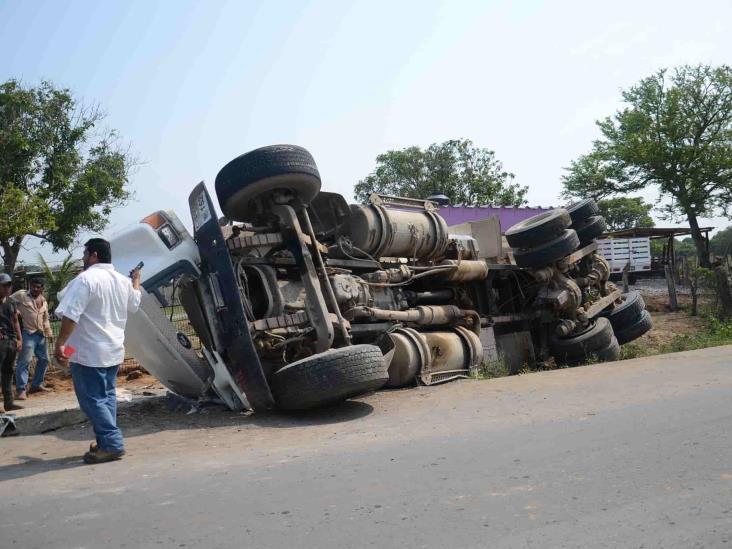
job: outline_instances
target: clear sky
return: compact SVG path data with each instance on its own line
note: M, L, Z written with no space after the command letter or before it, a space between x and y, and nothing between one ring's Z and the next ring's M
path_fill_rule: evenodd
M99 102L109 114L106 124L118 130L145 163L132 177L136 200L112 214L108 235L158 209L173 208L190 227L186 196L197 182L204 179L212 192L215 175L228 160L253 148L276 143L297 143L312 151L323 178L323 188L352 198L353 185L373 169L376 155L383 151L465 137L493 151L520 183L528 185L530 205L559 205L561 169L587 150L598 133L593 121L619 108L619 90L663 67L687 63L732 64L732 3L728 1L499 2L491 1L244 1L70 1L0 0L0 80L18 78L31 85L45 78L70 89L87 102ZM39 249L31 244L23 257L32 260ZM710 220L717 227L729 225L727 219Z

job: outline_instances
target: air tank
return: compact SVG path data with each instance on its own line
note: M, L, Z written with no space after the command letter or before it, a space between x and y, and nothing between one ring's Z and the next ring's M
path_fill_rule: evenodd
M351 205L348 226L348 235L355 247L375 257L406 257L427 260L443 257L448 244L448 231L446 221L437 212L422 210L400 210L373 204L367 205Z

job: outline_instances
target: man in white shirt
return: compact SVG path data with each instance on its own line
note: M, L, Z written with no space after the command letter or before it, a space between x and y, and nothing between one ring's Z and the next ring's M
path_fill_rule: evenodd
M119 367L124 359L124 332L128 313L135 313L139 307L141 299L139 270L133 271L130 279L116 272L111 262L111 249L108 241L95 237L86 243L83 257L85 270L68 285L55 312L62 319L61 329L55 345L54 356L62 363L69 362L68 351L73 350L70 367L75 391L81 408L92 423L96 439L84 457L85 463L100 463L121 459L125 452L122 434L116 423L116 378Z

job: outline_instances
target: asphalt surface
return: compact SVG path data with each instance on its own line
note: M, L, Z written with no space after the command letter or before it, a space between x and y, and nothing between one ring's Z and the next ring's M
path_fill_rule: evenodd
M732 537L732 346L488 381L465 381L444 386L379 393L332 409L301 416L246 416L210 412L204 419L150 409L148 422L135 416L127 429L128 456L118 463L83 467L78 458L89 435L88 427L73 426L43 435L0 440L0 547L68 547L246 547L645 547L729 547Z

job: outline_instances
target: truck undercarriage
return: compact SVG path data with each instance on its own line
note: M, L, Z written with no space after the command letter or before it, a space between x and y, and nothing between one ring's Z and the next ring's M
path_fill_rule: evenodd
M219 398L233 409L303 409L335 402L383 387L438 383L476 373L485 362L503 361L515 370L523 364L552 361L567 366L618 359L621 345L638 337L652 326L639 294L624 295L608 280L610 272L594 241L606 228L592 199L565 208L549 211L511 227L504 235L509 248L501 251L501 228L478 227L469 234L452 234L434 202L373 194L368 204L350 205L337 193L320 192L320 177L312 156L300 147L281 145L261 148L238 157L221 169L216 179L217 197L226 219L220 220L203 182L188 197L195 232L191 237L173 212L158 212L112 241L114 261L120 271L142 259L154 269L145 269L143 285L147 292L141 312L129 319L127 350L173 391L189 398ZM163 315L153 311L177 298L195 334L198 348Z

